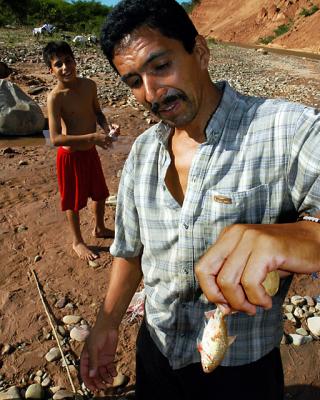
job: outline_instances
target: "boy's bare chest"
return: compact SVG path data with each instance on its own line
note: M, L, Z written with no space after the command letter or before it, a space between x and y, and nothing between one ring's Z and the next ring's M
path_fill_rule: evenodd
M86 118L93 113L93 106L91 96L84 94L69 93L63 97L62 106L62 115L63 119L68 119L76 117L81 119Z

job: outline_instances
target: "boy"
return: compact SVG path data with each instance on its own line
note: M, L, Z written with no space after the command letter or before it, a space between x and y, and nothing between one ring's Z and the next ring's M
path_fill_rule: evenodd
M50 138L54 146L59 146L57 154L57 170L58 182L61 198L61 209L65 211L71 228L73 239L73 248L79 257L87 261L93 260L99 256L87 247L81 235L79 211L86 206L88 197L92 197L95 222L95 227L93 231L93 236L100 238L112 237L112 232L104 226L104 214L105 200L109 193L105 181L99 157L95 145L107 149L112 142L112 137L119 135L119 127L115 125L110 125L102 112L98 101L96 84L90 79L78 77L76 73L76 63L72 50L65 41L48 42L43 52L44 61L53 75L57 78L58 83L48 96L48 113ZM100 125L105 133L96 132L96 122Z

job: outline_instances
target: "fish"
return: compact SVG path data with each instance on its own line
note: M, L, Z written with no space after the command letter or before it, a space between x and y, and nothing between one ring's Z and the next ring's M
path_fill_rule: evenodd
M227 327L225 320L226 315L221 307L218 304L216 309L205 313L208 320L203 331L202 339L197 344L197 348L200 353L202 368L205 373L210 373L220 364L229 348L236 338L236 336L228 336ZM262 283L262 285L269 296L273 296L278 292L280 284L280 276L278 271L272 271L267 274L265 279ZM237 312L235 310L232 314Z
M210 373L221 363L229 347L234 341L236 337L229 337L227 333L227 328L225 320L225 315L219 306L214 310L206 313L208 320L204 329L201 341L198 341L197 348L200 353L202 368L205 373Z

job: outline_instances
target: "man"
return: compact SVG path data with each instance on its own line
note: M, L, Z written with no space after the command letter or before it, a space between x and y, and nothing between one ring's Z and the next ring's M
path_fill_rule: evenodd
M102 48L109 61L140 103L162 120L139 137L134 144L124 167L118 194L115 240L111 248L114 259L112 275L107 294L81 358L81 374L86 385L93 390L105 387L115 374L114 361L120 321L143 276L146 294L145 315L137 340L136 375L136 399L147 399L210 399L283 400L283 375L279 347L282 334L281 306L289 286L291 273L319 271L320 226L312 221L296 222L299 215L306 213L316 217L320 208L320 188L318 155L320 119L315 110L283 101L248 97L235 92L226 82L212 83L208 72L209 52L204 38L200 36L181 6L173 0L123 0L111 11L102 32ZM237 336L220 366L209 375L202 372L196 341L203 327L204 312L214 308L213 303L222 303L227 313L232 309L240 311L227 317L229 335ZM283 278L279 292L271 301L261 285L267 273L277 269ZM194 274L195 265L205 252L197 268L199 283Z

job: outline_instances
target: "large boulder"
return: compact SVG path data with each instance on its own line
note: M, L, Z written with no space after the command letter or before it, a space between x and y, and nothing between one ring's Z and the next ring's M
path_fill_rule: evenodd
M15 84L6 80L0 78L0 135L19 136L25 136L41 132L45 126L45 119L40 107L25 93Z

